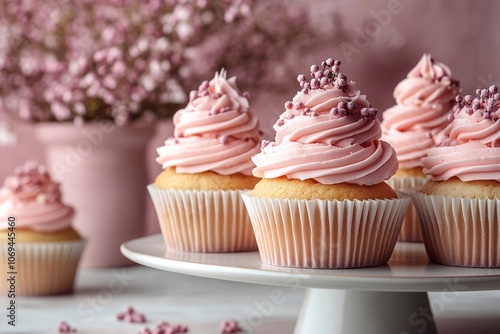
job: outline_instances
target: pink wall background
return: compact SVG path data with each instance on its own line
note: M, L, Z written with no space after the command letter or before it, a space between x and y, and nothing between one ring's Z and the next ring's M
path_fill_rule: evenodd
M500 30L500 22L497 18L500 8L500 2L493 1L453 0L430 1L406 0L323 0L313 9L317 31L332 30L338 24L342 25L343 39L355 52L349 55L344 51L347 46L334 39L330 44L322 42L314 48L304 52L296 66L296 74L306 72L310 64L332 57L343 60L343 70L349 78L355 81L374 106L383 110L393 105L392 91L396 85L416 63L424 53L430 53L439 61L448 65L456 78L460 80L464 93L472 93L477 87L495 84L500 85L500 68L496 60L500 58L500 41L496 33ZM28 159L43 161L42 146L33 138L31 125L14 123L12 127L19 139L15 146L0 146L0 180L4 179L15 167ZM253 110L261 119L261 125L268 139L273 135L272 125L282 111L283 103L294 95L298 87L295 83L283 82L284 92L251 90ZM158 123L157 133L147 149L149 178L151 182L161 169L154 161L155 149L166 138L172 134L172 125L167 121ZM156 218L149 200L145 199L149 205L146 220L148 233L158 232Z

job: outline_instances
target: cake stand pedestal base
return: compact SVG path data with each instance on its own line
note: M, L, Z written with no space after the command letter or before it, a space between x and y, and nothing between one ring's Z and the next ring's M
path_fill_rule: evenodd
M438 334L432 314L427 292L397 292L375 291L341 290L319 289L308 289L297 324L295 328L294 334L318 333L341 334Z
M130 241L121 246L121 251L125 256L138 263L162 270L203 277L249 283L308 288L295 330L295 334L437 334L437 330L432 314L427 292L500 290L500 268L465 268L439 265L430 263L422 243L398 243L387 265L367 268L334 270L292 268L271 266L263 264L258 252L225 253L192 253L172 251L166 248L161 234Z

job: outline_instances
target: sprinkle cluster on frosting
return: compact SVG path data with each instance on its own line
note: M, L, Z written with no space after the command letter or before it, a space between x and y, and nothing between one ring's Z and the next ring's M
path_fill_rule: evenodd
M454 112L449 115L450 123L446 130L446 134L451 145L465 143L471 141L477 141L489 147L500 147L500 122L498 122L500 115L500 94L497 87L493 85L486 89L479 89L476 91L477 97L471 95L467 95L463 97L460 95L456 96L457 104L454 109Z
M354 82L348 82L346 75L340 72L340 61L329 58L320 65L311 66L311 80L308 82L304 74L297 77L301 88L291 101L284 103L285 110L273 126L276 132L275 142L262 141L260 153L251 158L256 166L253 170L254 176L268 178L285 176L291 179L312 179L324 184L351 183L363 185L370 185L382 182L394 174L397 169L397 160L393 148L387 143L379 140L382 134L379 121L376 116L377 112L356 87Z
M332 58L329 58L321 63L321 67L315 64L310 66L310 72L312 79L308 82L305 74L301 74L296 78L302 88L302 93L307 94L310 89L324 89L329 85L333 84L335 88L340 89L344 89L347 85L347 78L344 74L340 72L340 68L341 62Z
M14 201L24 202L35 201L42 204L47 203L53 203L61 200L61 195L59 183L53 182L48 172L44 166L32 161L28 161L23 165L16 168L13 175L9 176L5 179L3 187L0 191L0 202L9 198L10 198Z
M225 175L239 173L250 175L253 167L250 157L258 152L261 135L258 120L250 110L248 101L249 93L240 93L237 86L235 77L227 79L225 70L221 70L211 81L205 81L195 90L190 93L190 100L187 106L176 113L173 119L175 127L174 136L167 139L164 146L157 149L158 155L157 162L161 164L163 168L175 167L178 173L195 173L210 171Z
M497 86L493 85L486 89L476 89L477 98L470 95L466 95L463 97L457 94L456 98L457 106L452 114L448 115L451 122L454 118L454 114L460 112L470 116L481 116L479 118L491 120L495 122L499 120L500 116L500 94Z
M71 226L71 221L74 215L74 209L62 203L60 187L59 183L53 181L50 176L45 167L35 162L30 161L15 169L14 174L6 178L3 186L0 190L0 230L7 227L7 221L2 218L12 215L16 215L18 220L17 227L22 228L28 228L36 231L45 232L51 232L66 229Z
M500 182L500 120L500 95L496 86L491 86L487 89L480 89L476 90L477 98L470 95L456 97L457 104L453 113L450 117L451 122L445 131L448 137L447 146L431 148L427 152L427 156L422 159L425 173L431 176L434 181L443 181L456 176L462 181L485 180L494 180Z
M310 72L311 80L308 81L306 75L302 74L298 75L297 80L302 89L301 92L306 95L312 90L327 90L332 88L340 90L349 95L349 86L346 75L340 71L341 61L329 58L322 62L321 66L313 65L310 68ZM358 106L355 102L347 98L339 102L337 106L330 108L330 115L333 117L343 117L349 115L354 115ZM302 110L301 114L304 115L310 114L315 117L319 115L317 111L313 111L309 108L301 101L294 102L288 100L285 104L285 109L290 109L294 108L298 110ZM362 106L359 110L361 116L368 118L376 118L378 110L370 106L366 107Z

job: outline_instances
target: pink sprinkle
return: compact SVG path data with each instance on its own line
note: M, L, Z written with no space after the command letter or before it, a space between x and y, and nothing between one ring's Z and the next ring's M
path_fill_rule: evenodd
M296 102L295 105L295 109L299 110L303 108L304 108L304 103L300 101L298 102Z
M243 330L240 326L238 322L235 320L229 320L227 321L223 321L221 324L219 332L221 334L233 334L241 332L243 332Z
M167 142L170 144L177 144L179 143L178 139L174 137L171 137L167 139Z
M219 137L219 141L224 145L228 144L229 140L229 137L227 135L223 135Z
M311 74L319 70L321 68L317 65L311 65L310 70Z
M165 329L171 326L170 325L168 322L161 322L157 327L160 329Z
M144 314L140 313L135 313L130 316L130 322L133 323L145 323L146 321Z
M117 314L116 317L117 320L124 320L131 323L142 323L146 322L146 319L144 314L136 311L133 307L127 307L125 311Z
M163 323L158 324L156 329L155 327L152 332L149 328L143 328L140 332L139 330L138 334L171 334L188 333L189 330L187 326L183 325L179 325L173 326L166 322L161 322Z
M69 324L64 321L61 321L58 327L58 332L61 333L68 333L77 332L77 330L76 328L72 328Z
M188 331L188 330L187 326L182 325L178 325L176 326L170 327L169 326L165 332L165 334L170 334L187 333Z

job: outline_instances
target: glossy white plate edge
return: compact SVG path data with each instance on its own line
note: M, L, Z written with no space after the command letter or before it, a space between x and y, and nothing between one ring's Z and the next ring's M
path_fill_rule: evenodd
M439 291L443 292L452 291L476 291L500 289L500 268L497 274L481 276L434 276L430 275L425 277L374 277L366 275L366 272L360 271L360 275L335 275L335 271L321 271L329 275L322 274L308 273L308 269L293 269L300 272L290 273L260 269L235 267L170 259L133 249L144 244L150 245L154 243L163 242L161 235L154 235L129 241L121 245L120 249L123 255L133 261L142 265L165 271L201 277L249 283L302 288L335 289L377 291Z

